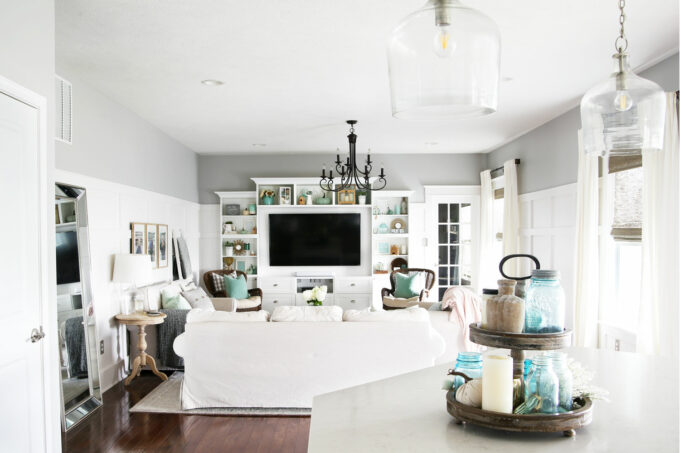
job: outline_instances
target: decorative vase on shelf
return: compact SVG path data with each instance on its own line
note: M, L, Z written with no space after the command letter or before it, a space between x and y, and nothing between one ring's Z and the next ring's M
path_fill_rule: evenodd
M274 197L272 196L263 196L262 198L264 206L265 205L273 205L274 203Z
M251 215L255 215L256 213L256 204L254 203L250 203L248 207L249 214Z
M228 257L232 257L234 252L234 247L232 246L225 246L225 256Z
M361 205L365 205L366 203L366 195L360 195L358 196L359 204Z
M407 209L407 201L406 197L403 197L401 203L401 214L404 215L408 214Z

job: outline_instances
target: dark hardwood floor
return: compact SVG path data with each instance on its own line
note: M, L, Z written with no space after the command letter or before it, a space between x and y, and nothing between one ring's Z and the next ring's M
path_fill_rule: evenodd
M121 382L103 394L103 407L66 434L62 434L62 451L67 452L266 452L307 452L310 417L254 417L129 413L129 409L162 382L155 375L145 371L126 388Z

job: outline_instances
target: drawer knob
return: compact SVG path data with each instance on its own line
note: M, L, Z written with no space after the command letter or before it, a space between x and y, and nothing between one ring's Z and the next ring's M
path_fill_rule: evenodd
M350 286L353 287L357 285L355 283L351 283Z
M278 283L274 283L273 286L276 287L278 286Z
M350 303L356 303L356 300L351 300Z

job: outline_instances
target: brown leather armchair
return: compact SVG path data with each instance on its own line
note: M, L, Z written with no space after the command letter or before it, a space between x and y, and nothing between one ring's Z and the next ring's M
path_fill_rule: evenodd
M425 287L419 295L419 301L423 301L424 298L428 297L430 291L434 285L435 279L435 272L429 269L417 268L403 268L390 272L390 280L391 288L383 288L381 292L381 298L388 296L394 296L396 283L395 282L395 273L402 273L408 275L418 272L421 272L425 274ZM398 309L395 307L390 307L383 304L383 308L386 310Z
M206 271L203 275L203 280L208 293L213 297L229 297L226 291L217 291L214 285L214 281L211 274L215 273L221 275L225 275L234 272L238 275L243 275L247 282L247 274L241 271L235 270L226 270L221 269L217 270ZM258 296L262 299L263 293L260 288L253 288L248 290L249 297ZM243 309L237 309L237 312L248 311L257 311L261 309L262 306L260 302L260 305L256 307Z

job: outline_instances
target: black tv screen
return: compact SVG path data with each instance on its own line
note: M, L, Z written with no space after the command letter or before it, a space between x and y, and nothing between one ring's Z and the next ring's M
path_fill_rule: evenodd
M271 266L350 266L361 265L361 224L360 213L318 213L316 214L269 214L269 258Z
M65 232L56 232L56 239L57 284L63 284L80 282L77 238L75 231L67 231Z

